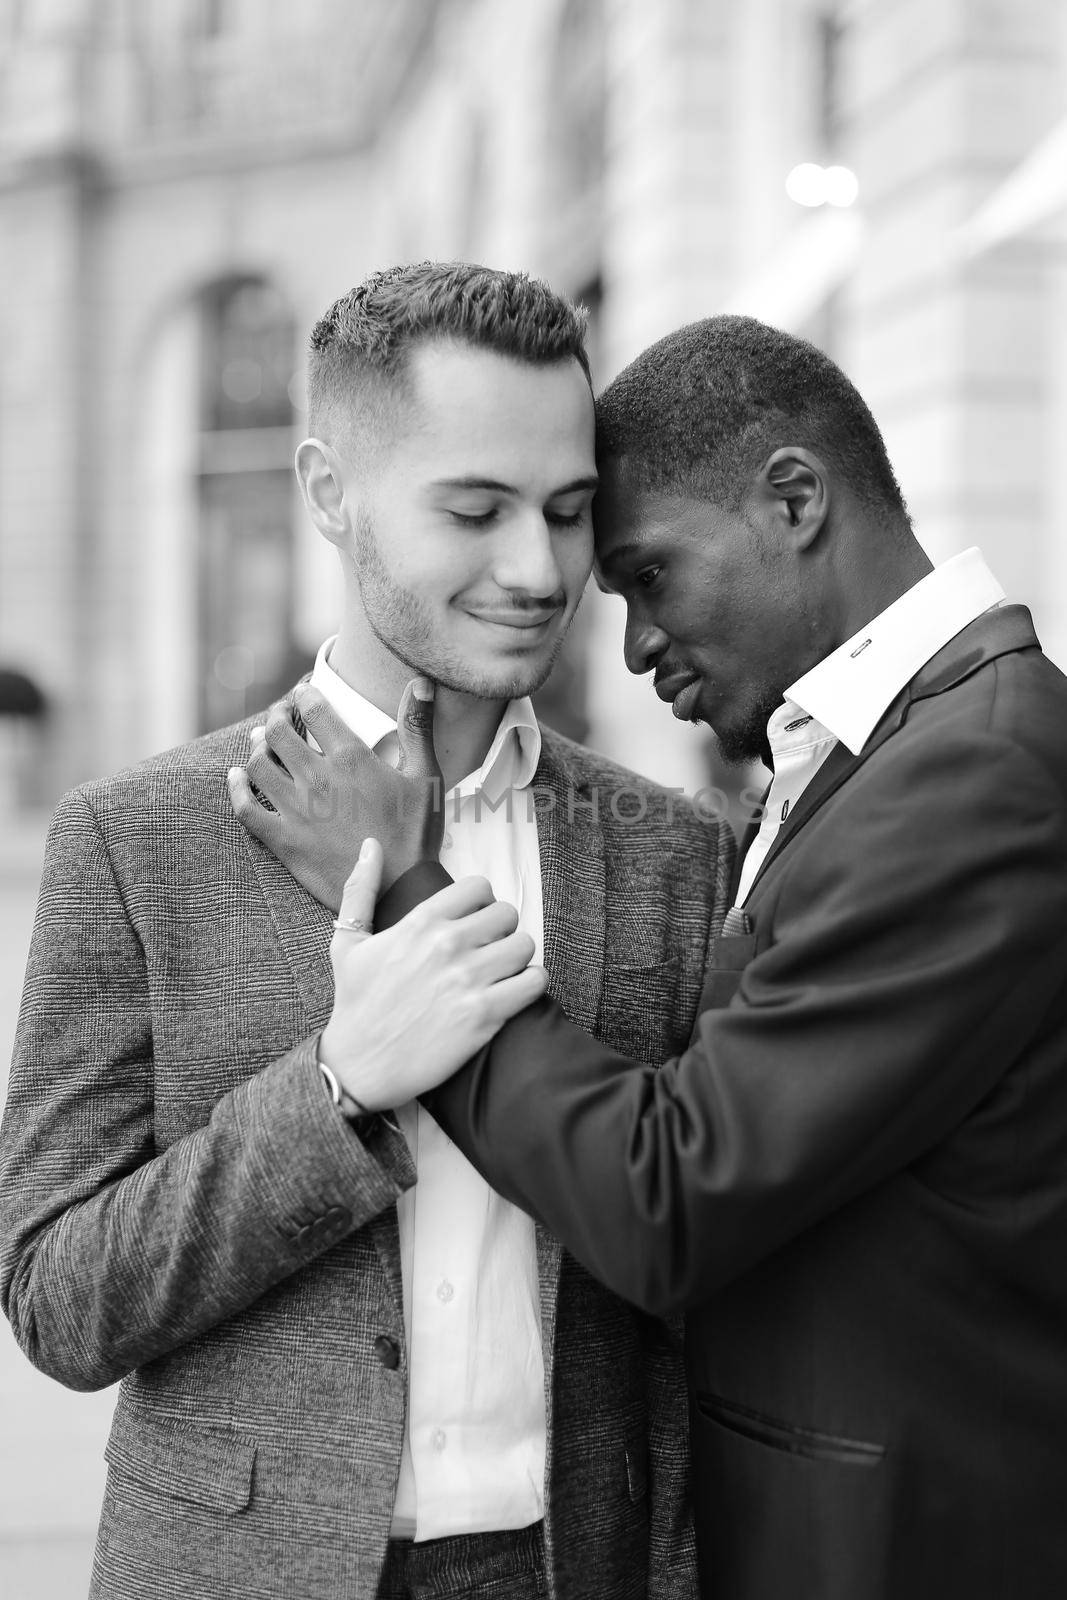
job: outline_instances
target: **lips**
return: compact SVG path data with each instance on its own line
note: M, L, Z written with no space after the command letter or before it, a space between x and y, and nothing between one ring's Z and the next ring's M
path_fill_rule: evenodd
M668 675L655 680L655 693L665 702L672 702L679 693L690 684L697 681L696 674L683 672Z
M655 693L665 702L671 703L674 716L680 720L690 720L695 712L700 686L699 676L684 672L667 675L655 682Z
M543 627L558 617L560 608L550 607L519 611L514 609L492 610L472 610L467 613L477 620L495 625L521 630L531 630Z

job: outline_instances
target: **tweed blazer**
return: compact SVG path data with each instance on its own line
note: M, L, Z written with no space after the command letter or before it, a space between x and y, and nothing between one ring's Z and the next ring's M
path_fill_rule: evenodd
M95 1600L372 1598L384 1559L401 1451L407 1381L396 1199L417 1177L403 1138L380 1119L363 1138L335 1110L314 1063L314 1037L332 1009L331 917L232 817L224 774L247 754L252 719L67 795L56 812L49 839L0 1148L0 1290L18 1341L34 1364L76 1390L121 1380L91 1590ZM733 839L672 805L670 795L546 731L537 776L546 960L554 993L576 1023L643 1060L661 1060L682 1046L695 1019L706 952L725 907ZM679 1329L628 1306L593 1280L540 1226L537 1233L548 1422L546 1541L549 1592L563 1600L690 1597L696 1588Z

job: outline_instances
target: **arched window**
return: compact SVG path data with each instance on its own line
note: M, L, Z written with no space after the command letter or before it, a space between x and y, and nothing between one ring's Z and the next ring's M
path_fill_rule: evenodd
M197 488L197 614L198 720L201 731L223 725L269 703L302 668L293 645L293 407L289 392L296 357L293 317L278 291L262 279L242 278L222 281L205 292L202 300Z

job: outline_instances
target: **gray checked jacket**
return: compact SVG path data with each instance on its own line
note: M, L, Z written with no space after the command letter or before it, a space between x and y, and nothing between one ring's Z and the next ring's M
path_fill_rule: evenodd
M107 1455L109 1470L91 1583L94 1600L372 1600L385 1554L404 1428L407 1369L395 1200L417 1177L404 1140L381 1121L362 1139L334 1108L315 1065L313 1037L332 1009L331 917L232 817L224 774L247 753L251 719L66 796L51 827L0 1146L0 1292L17 1338L30 1360L68 1387L89 1390L122 1380ZM724 913L733 852L728 829L699 821L663 791L546 731L538 775L546 960L554 992L572 1019L625 1053L656 1062L685 1047L696 1013L707 949ZM695 1593L684 1383L677 1330L620 1302L538 1229L548 1429L545 1520L549 1594L560 1600L689 1600Z

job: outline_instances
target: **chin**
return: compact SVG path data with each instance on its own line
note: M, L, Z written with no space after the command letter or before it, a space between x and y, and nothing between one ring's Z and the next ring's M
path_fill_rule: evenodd
M744 720L731 725L721 724L712 728L721 758L728 766L740 766L756 762L764 762L767 739L767 722L780 702L780 696L768 696L765 701L753 709Z
M543 685L549 674L550 668L545 668L537 673L523 672L472 674L465 677L464 681L450 686L482 699L505 700L519 699L533 694Z
M517 662L488 661L477 663L469 660L462 663L453 662L423 669L443 687L483 699L508 700L523 698L539 690L550 675L559 646L549 658Z

